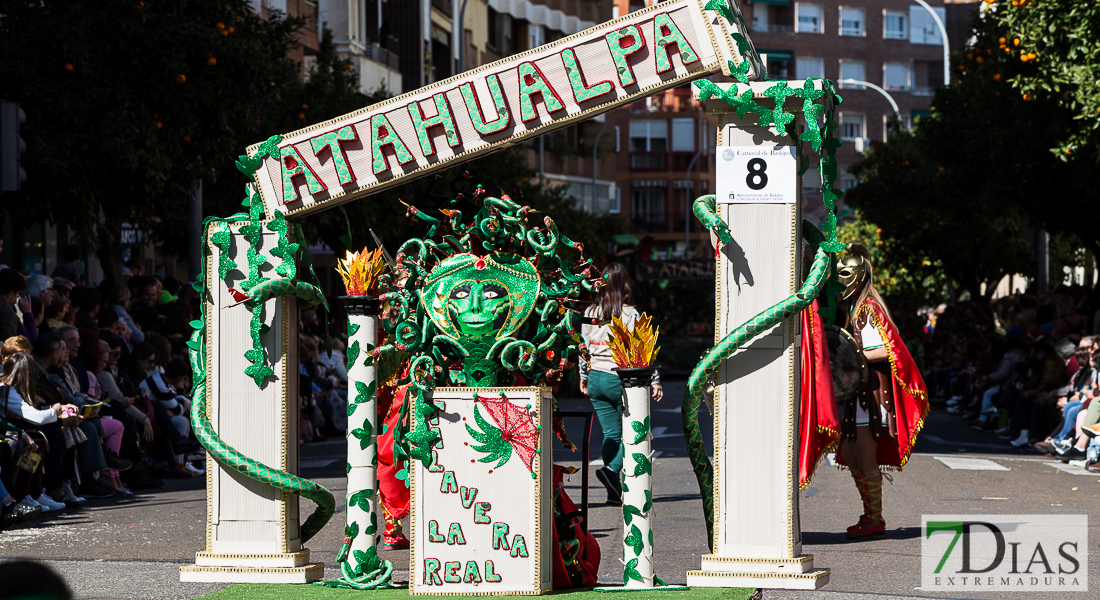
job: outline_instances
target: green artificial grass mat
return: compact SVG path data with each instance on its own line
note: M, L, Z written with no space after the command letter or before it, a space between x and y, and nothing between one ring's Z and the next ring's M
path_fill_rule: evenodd
M402 600L410 596L408 589L392 589L360 591L342 588L332 588L310 585L270 584L237 584L195 600L255 600L278 599L311 600ZM756 590L749 588L693 588L688 590L679 591L645 590L631 591L623 596L623 600L673 600L680 598L695 600L748 600ZM611 600L616 593L598 592L588 588L574 591L557 591L548 595L557 596L561 600ZM505 596L487 597L500 598ZM470 598L474 596L460 596Z

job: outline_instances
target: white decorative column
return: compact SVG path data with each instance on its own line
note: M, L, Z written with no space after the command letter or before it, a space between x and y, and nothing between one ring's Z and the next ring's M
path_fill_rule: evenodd
M348 526L355 526L357 533L349 548L348 559L352 565L356 565L355 552L360 551L372 556L376 554L376 543L381 520L378 515L377 468L377 368L374 360L367 357L377 344L379 297L352 296L341 298L348 316L347 372L349 384L347 442L348 466L348 479L346 503Z
M229 446L269 467L293 473L298 473L298 380L297 307L295 297L285 296L269 299L264 307L265 321L271 328L261 335L266 362L275 373L260 386L243 371L251 364L244 355L251 348L250 309L233 297L227 288L236 287L247 276L241 271L249 245L239 230L248 223L230 223L228 243L221 247L211 239L220 231L215 223L206 232L205 242L210 254L204 275L209 293L206 321L207 373L207 413L215 431ZM180 567L180 581L221 582L306 583L323 578L324 563L310 563L310 551L302 547L299 532L299 497L255 480L234 469L227 469L212 458L208 458L206 478L207 500L206 548L196 553L195 564ZM269 252L278 246L278 235L264 227L260 253L272 265L281 261ZM220 280L217 266L225 252L238 265Z
M653 529L652 470L650 402L650 379L656 367L615 369L621 381L624 408L622 418L623 464L622 482L623 492L623 516L624 538L623 544L624 570L624 584L626 588L653 588L655 584L654 550L652 541Z
M828 582L829 570L813 568L813 557L802 553L797 490L800 322L796 315L757 337L722 364L716 371L714 446L714 520L712 553L703 557L701 569L687 573L688 586L817 589ZM797 155L792 138L758 126L756 114L739 119L731 106L720 100L709 100L707 111L720 117L717 154L717 212L728 225L734 242L721 247L716 268L716 341L766 309L792 295L801 284L801 178L797 174ZM756 103L771 109L775 102L761 93L776 82L751 83ZM783 108L801 124L802 100L790 97ZM724 87L737 86L740 94L750 87L744 84L719 84Z

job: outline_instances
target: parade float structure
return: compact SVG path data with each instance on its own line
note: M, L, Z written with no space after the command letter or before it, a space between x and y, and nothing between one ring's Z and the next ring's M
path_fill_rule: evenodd
M306 583L324 575L304 546L333 516L336 501L328 490L297 473L297 309L325 304L295 219L443 169L691 81L720 73L738 83L696 81L701 99L721 113L719 178L747 178L749 190L698 199L695 212L720 241L716 346L693 373L683 404L690 456L699 476L708 526L714 521L713 552L688 580L695 585L817 587L828 579L799 549L795 465L797 315L820 289L829 252L835 252L835 105L839 100L828 81L768 82L737 5L721 0L671 0L335 119L256 144L237 163L250 180L243 203L249 212L206 222L201 318L189 343L195 383L192 425L207 452L207 546L180 572L183 581ZM393 566L376 553L379 524L373 468L377 461L377 362L395 348L413 355L401 381L413 391L393 450L412 489L410 590L414 594L541 594L549 591L549 537L552 398L544 385L577 359L581 297L596 290L600 273L585 260L563 260L559 247L581 250L547 218L529 227L527 207L480 191L473 211L447 211L442 219L411 210L430 230L400 247L396 266L375 288L344 300L349 312L348 494L340 580L325 584L365 589L389 586ZM830 220L810 274L799 289L800 176L812 163L804 147L817 153ZM715 479L698 433L698 409L706 379L717 371ZM651 541L633 546L639 560L623 579L655 586ZM766 156L731 157L732 166L722 163L727 147L767 147ZM491 318L464 322L455 307L490 313ZM395 321L379 320L381 302L397 307ZM317 505L299 524L299 496ZM764 443L770 452L745 452L747 439ZM635 509L648 527L651 498ZM635 407L642 397L627 385L626 401ZM650 557L645 577L636 571L644 554ZM466 306L475 296L490 305ZM732 356L757 335L757 343ZM751 484L752 494L734 493Z

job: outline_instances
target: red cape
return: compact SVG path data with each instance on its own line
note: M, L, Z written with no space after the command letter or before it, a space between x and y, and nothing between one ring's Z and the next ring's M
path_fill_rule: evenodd
M379 392L379 426L385 430L377 436L376 448L378 460L377 469L379 496L388 518L403 518L409 513L410 493L404 482L395 476L399 469L394 465L393 442L393 433L398 425L401 407L404 403L408 385L395 389L389 386L381 386Z
M859 307L855 317L858 322L864 313L868 313L869 322L876 328L885 345L892 377L897 426L897 438L893 438L884 430L880 438L877 450L877 463L888 470L901 470L908 460L929 409L926 386L920 373L900 334L875 299L870 297ZM837 456L838 463L844 464L839 452Z
M824 337L823 321L817 311L819 305L815 302L801 313L801 329L803 333L801 347L801 391L799 457L798 469L800 490L808 486L815 469L823 454L834 449L839 437L839 421L833 387L827 344Z

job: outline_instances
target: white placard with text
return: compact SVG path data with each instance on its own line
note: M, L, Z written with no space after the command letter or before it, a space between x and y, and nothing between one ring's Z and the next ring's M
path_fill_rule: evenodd
M795 146L763 144L758 146L719 146L717 150L717 202L729 204L792 204L797 202L798 166Z

